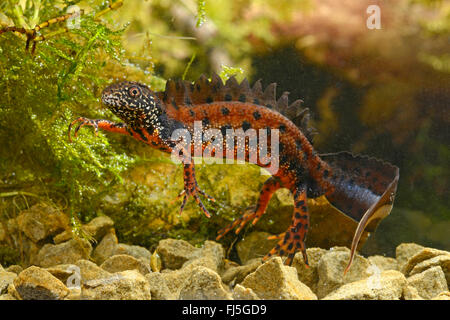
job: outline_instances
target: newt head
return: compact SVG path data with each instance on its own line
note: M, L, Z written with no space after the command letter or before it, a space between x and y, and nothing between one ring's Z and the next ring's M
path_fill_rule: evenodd
M161 113L161 104L157 96L145 85L137 82L127 81L117 83L113 84L104 89L102 96L102 103L110 109L117 116L127 123L133 126L151 128L157 127L158 121L158 117Z

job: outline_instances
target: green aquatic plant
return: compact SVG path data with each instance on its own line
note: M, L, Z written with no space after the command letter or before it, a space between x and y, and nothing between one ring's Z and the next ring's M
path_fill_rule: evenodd
M105 111L97 107L99 90L108 83L113 75L104 72L110 65L121 67L123 51L120 38L124 28L111 28L96 15L109 7L104 5L93 5L88 12L81 16L79 28L67 29L51 37L32 38L29 42L41 38L34 52L26 51L26 44L20 32L5 32L0 35L0 90L5 93L0 96L0 190L13 192L32 190L42 196L57 192L68 198L68 210L75 222L78 214L83 222L95 215L91 201L87 200L118 182L122 182L121 173L135 161L117 144L111 144L102 133L98 137L82 132L76 144L69 143L67 136L68 123L80 114L101 118ZM77 1L28 1L23 7L19 2L10 1L2 4L2 14L15 24L28 29L37 21L44 21L64 15L68 6L78 3ZM62 27L56 23L47 27L51 31ZM73 223L75 231L77 223Z

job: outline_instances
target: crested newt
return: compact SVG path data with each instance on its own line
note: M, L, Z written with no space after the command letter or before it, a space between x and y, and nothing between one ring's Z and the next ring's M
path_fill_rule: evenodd
M204 75L196 81L168 80L164 92L154 92L145 85L137 82L126 81L109 85L102 93L102 103L124 122L118 123L99 119L95 120L79 117L69 125L69 140L72 126L77 125L74 135L85 125L93 126L96 132L100 129L130 136L164 152L173 152L179 142L171 137L178 128L195 135L195 123L200 122L202 130L215 129L225 134L228 129L259 130L266 129L270 138L274 129L278 130L278 144L268 145L269 150L278 146L279 166L264 183L255 207L218 232L217 240L235 228L237 233L251 220L254 225L263 215L274 192L281 188L288 188L294 197L294 206L291 224L283 234L276 236L280 241L262 260L274 255L287 256L285 263L290 265L296 252L301 252L306 266L308 262L305 241L309 225L309 215L307 199L324 195L332 205L358 223L352 243L350 259L345 272L350 267L360 238L364 230L373 231L381 219L391 212L399 177L399 169L391 164L372 158L344 152L329 154L318 154L314 149L312 143L313 130L308 127L309 111L301 108L301 99L289 104L287 91L276 100L276 84L272 83L263 90L260 80L251 87L246 79L239 83L233 76L224 83L218 75L213 74L210 80ZM195 166L188 156L195 148L193 141L176 153L184 167L184 190L179 194L183 197L181 211L188 198L192 196L206 216L211 216L203 204L200 195L214 200L199 188L195 175ZM246 141L241 139L240 143L245 145L245 161L249 161L251 149ZM238 141L234 146L234 152L223 154L223 158L237 158ZM208 142L201 141L201 150L208 148ZM257 160L256 164L267 168L267 163Z

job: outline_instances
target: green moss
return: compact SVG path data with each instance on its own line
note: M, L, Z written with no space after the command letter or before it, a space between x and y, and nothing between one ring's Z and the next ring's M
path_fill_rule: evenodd
M90 201L85 201L110 188L114 184L122 182L121 173L135 162L118 144L112 145L101 132L97 138L86 129L82 130L78 139L73 143L68 142L68 124L80 115L95 118L103 117L104 110L95 107L98 103L97 92L110 81L111 75L104 73L105 66L120 62L123 51L120 40L123 29L113 30L93 18L94 11L81 17L81 27L37 43L35 54L25 51L25 42L12 33L4 33L0 38L2 53L0 57L0 90L5 93L0 96L0 168L0 178L4 183L3 188L16 192L16 186L25 185L27 189L38 184L38 193L44 197L50 193L61 193L69 200L69 214L80 214L83 222L95 216ZM51 0L42 4L39 11L40 22L49 18L65 14L64 10L56 10ZM14 12L7 6L4 14L8 15ZM35 12L31 10L23 12L25 16ZM59 26L50 26L51 31ZM11 201L9 209L13 210Z

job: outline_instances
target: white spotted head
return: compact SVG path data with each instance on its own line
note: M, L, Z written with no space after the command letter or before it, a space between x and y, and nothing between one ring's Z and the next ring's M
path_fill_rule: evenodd
M102 103L108 107L112 112L128 124L148 127L154 127L158 122L158 116L162 113L160 101L153 91L152 91L145 85L137 82L127 81L117 83L113 84L104 89L102 96Z

